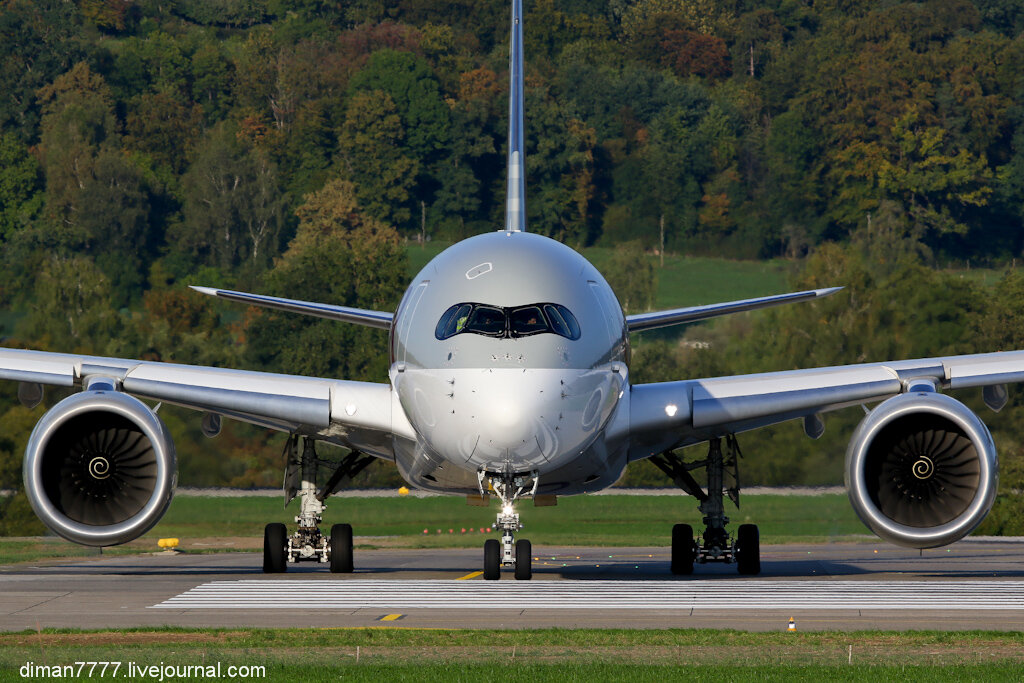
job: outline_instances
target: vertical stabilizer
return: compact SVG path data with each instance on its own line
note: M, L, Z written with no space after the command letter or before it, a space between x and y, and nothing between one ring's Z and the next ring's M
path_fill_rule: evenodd
M522 10L522 0L512 0L512 21L510 43L510 80L509 125L506 214L505 231L526 231L525 208L525 151L523 142L524 138L524 97Z

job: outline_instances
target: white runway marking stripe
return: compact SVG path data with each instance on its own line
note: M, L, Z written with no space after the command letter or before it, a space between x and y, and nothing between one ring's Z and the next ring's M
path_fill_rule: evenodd
M203 584L151 607L177 609L347 609L370 608L406 609L425 608L464 609L739 609L748 610L925 609L948 610L1024 610L1024 581L920 581L880 582L852 581L565 581L496 582L441 580L401 581L359 580L293 580L217 581Z

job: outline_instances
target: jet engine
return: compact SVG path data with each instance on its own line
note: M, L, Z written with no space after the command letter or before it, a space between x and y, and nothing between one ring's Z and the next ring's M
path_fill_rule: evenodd
M931 548L950 544L964 537L977 527L991 509L998 485L998 462L996 450L988 429L978 416L957 400L935 392L915 392L898 395L881 403L858 426L847 450L845 478L850 500L859 517L878 536L895 544L917 548Z
M107 546L125 543L140 536L154 526L169 507L176 481L176 458L173 443L163 423L154 412L136 398L116 391L90 391L75 394L63 400L46 413L33 430L26 449L23 466L25 488L32 507L41 520L58 535L76 543L93 546Z

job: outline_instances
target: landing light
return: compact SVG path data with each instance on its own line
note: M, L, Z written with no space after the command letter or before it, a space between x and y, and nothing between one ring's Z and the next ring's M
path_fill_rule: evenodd
M670 417L674 417L678 410L677 406L674 404L670 404L665 406L665 413Z
M511 505L506 505L503 507L502 514L505 515L512 515L513 513L513 506Z

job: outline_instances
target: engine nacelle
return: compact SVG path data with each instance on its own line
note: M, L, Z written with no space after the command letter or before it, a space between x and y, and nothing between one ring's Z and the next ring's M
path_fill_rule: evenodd
M125 543L140 536L154 526L169 507L176 481L176 458L173 443L164 425L154 412L136 398L116 391L84 391L64 399L46 413L33 430L26 449L23 466L25 488L32 508L42 521L57 534L76 543L92 546L107 546Z
M933 548L953 543L973 531L991 509L998 484L998 458L990 432L978 416L957 400L939 393L914 392L896 396L881 403L859 425L848 447L846 458L846 485L853 508L864 523L879 537L896 544L917 548Z

